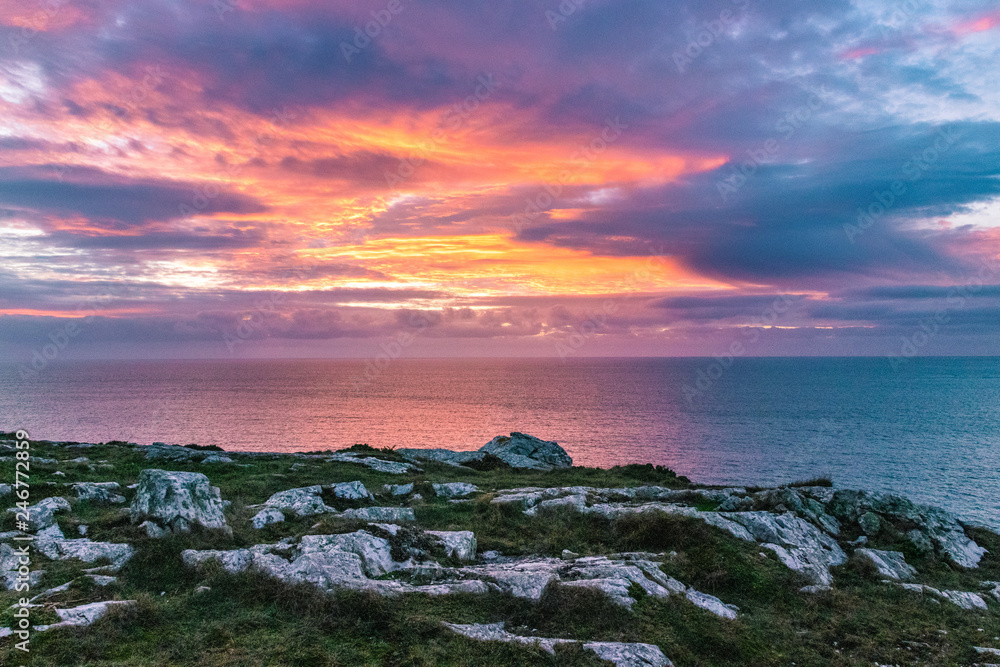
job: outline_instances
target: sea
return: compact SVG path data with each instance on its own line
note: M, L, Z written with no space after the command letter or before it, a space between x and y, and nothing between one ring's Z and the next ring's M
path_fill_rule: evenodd
M25 429L35 439L217 445L228 450L292 452L337 449L363 442L374 447L442 447L461 450L477 449L496 435L519 431L560 443L579 465L605 467L636 462L664 465L700 484L773 485L827 475L837 487L899 492L918 502L941 506L965 520L1000 531L1000 357L915 357L893 363L884 358L580 358L500 359L284 360L54 362L27 378L17 365L0 364L0 430Z

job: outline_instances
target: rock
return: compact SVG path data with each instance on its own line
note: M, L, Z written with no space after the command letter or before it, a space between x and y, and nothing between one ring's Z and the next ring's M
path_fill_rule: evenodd
M469 462L481 460L485 458L485 453L481 451L454 451L446 449L436 448L404 448L396 451L407 459L418 461L427 461L445 464L455 466L461 466Z
M396 485L384 485L383 488L384 492L392 496L400 496L407 495L413 492L414 486L413 482L408 484Z
M877 514L869 511L861 515L858 519L858 523L865 535L869 536L873 536L877 535L881 527L881 521Z
M532 436L517 432L513 432L508 436L497 436L478 450L484 453L493 455L515 468L529 468L540 469L563 468L572 466L572 459L558 444L552 441L545 441Z
M816 594L826 592L832 590L831 586L808 585L800 588L798 592L809 594Z
M989 594L993 596L1000 603L1000 582L994 581L982 581L983 588L990 589Z
M905 562L904 554L897 551L883 551L864 548L854 550L855 554L867 560L875 565L880 575L895 580L907 580L916 575L916 570Z
M435 495L448 498L457 498L464 497L479 491L477 486L469 483L461 482L454 482L452 483L436 483L432 484Z
M988 607L984 599L979 594L972 592L948 590L941 591L944 598L950 601L961 608L968 610L988 610Z
M752 498L749 497L731 496L720 504L717 510L721 512L744 511L752 510L754 502Z
M567 549L565 549L561 552L560 557L565 560L575 560L580 555Z
M535 516L540 510L548 508L565 508L570 507L580 512L586 512L586 506L587 496L582 494L575 494L542 501L526 510L524 513L530 516Z
M78 532L80 536L86 536L87 533L89 529L89 526L85 525L79 525L78 528Z
M938 598L947 600L960 607L967 610L988 610L987 604L979 594L971 592L950 590L939 590L930 586L919 584L902 583L898 585L907 590L923 594L926 593Z
M85 575L93 581L95 585L103 587L117 582L117 577L112 576L96 575Z
M362 482L357 481L347 482L334 484L326 487L332 491L334 496L341 499L356 500L369 499L373 498L372 494L368 491Z
M366 508L350 509L343 512L338 516L350 519L357 519L372 522L382 522L391 523L415 521L415 516L412 508L388 507L368 507Z
M664 655L659 647L651 644L641 643L591 642L583 644L583 648L596 654L600 659L612 662L617 667L672 667L673 663Z
M461 568L463 573L486 579L496 584L499 589L513 596L536 601L540 599L548 586L559 578L557 572L563 561L556 559L545 559L529 558L513 563L501 563Z
M284 514L278 509L271 507L266 507L256 514L252 519L252 525L258 530L269 524L281 522L285 520Z
M472 531L425 531L425 534L434 537L439 543L443 545L447 556L456 558L463 561L471 561L476 559L477 541Z
M325 458L327 461L331 461L362 464L376 471L392 474L402 474L410 472L419 471L419 468L410 463L404 462L383 460L375 457L365 456L350 452L339 452Z
M196 593L194 594L200 594L208 592L212 591L211 590L211 588L207 586L201 585L196 588L194 592Z
M216 454L212 454L204 458L202 461L203 464L220 463L232 463L235 461L233 459L225 455Z
M110 571L118 571L134 554L134 550L129 544L121 543L94 542L87 538L65 539L61 533L50 532L43 535L36 535L35 548L49 559L56 560L77 559L87 563L94 563L101 560L108 560L112 563L106 568Z
M300 554L326 553L334 550L356 554L361 560L365 575L373 578L381 576L400 568L394 563L391 554L391 548L387 540L373 535L365 531L357 531L353 533L329 535L307 535L302 537L299 548Z
M208 478L203 473L166 471L155 469L146 469L141 472L138 487L130 508L133 523L145 517L152 518L178 532L188 531L192 523L208 528L225 528L226 524L221 496L218 488L211 486Z
M737 537L743 538L743 534L748 534L765 548L771 549L786 566L809 577L814 585L827 586L833 584L829 567L846 563L847 557L836 541L809 523L791 513L776 515L766 512L737 512L725 514L725 519L740 526L743 530L735 530L724 524L713 524L728 530ZM711 523L722 516L716 515L707 519ZM713 512L696 513L703 518Z
M21 565L20 561L21 555L12 547L5 543L0 543L0 582L6 590L14 590L18 583L18 569ZM36 570L29 573L27 581L31 587L35 587L40 582L43 572Z
M58 625L88 626L106 614L109 608L113 606L133 604L134 600L128 601L111 601L97 602L68 609L55 609L56 613L63 622Z
M147 536L155 539L167 536L170 532L169 530L162 528L155 523L147 520L141 523L139 527L145 529Z
M581 644L583 648L596 654L600 659L609 661L618 667L673 667L671 661L667 659L659 648L651 644L602 642L590 642ZM478 641L494 641L532 645L554 655L556 645L564 644L581 643L576 640L519 636L505 631L503 622L488 624L454 624L443 622L444 626L461 635Z
M982 654L987 655L996 656L1000 657L1000 649L994 648L982 647L974 646L973 648L978 654Z
M127 498L115 492L120 489L120 485L116 482L102 482L98 483L90 482L81 482L72 485L72 490L76 495L77 499L95 502L124 503Z
M861 546L867 544L869 538L865 535L862 535L852 541L848 542L849 545L854 546Z
M39 531L55 524L55 513L61 511L68 511L72 508L69 503L65 498L59 497L51 497L43 499L34 505L28 507L28 525L29 531ZM17 508L8 508L7 513L15 516L20 512L24 512Z
M631 583L629 580L621 578L596 578L594 579L584 579L560 582L561 586L580 588L588 588L602 592L613 602L630 609L635 601L629 594L629 590Z
M164 443L154 443L146 448L146 459L151 460L188 461L204 455L204 453L177 445L167 445Z
M264 503L266 507L277 509L286 512L290 512L300 516L309 516L336 511L327 506L321 498L322 487L318 485L296 488L275 493Z
M684 596L690 601L697 606L710 612L717 616L731 620L735 620L738 614L739 608L734 605L724 603L719 599L714 596L697 591L692 589L688 589Z
M12 493L13 493L13 488L10 484L2 483L0 486L0 497L3 497Z
M916 527L909 530L908 537L919 547L928 550L932 548L941 555L950 557L956 564L968 568L976 567L986 551L967 536L961 523L949 513L939 508L916 504L904 497L893 494L846 490L837 490L828 506L830 513L842 519L857 521L867 512L871 512L886 520Z
M471 639L482 641L499 641L509 643L518 643L530 645L536 645L543 650L554 655L554 645L569 643L576 643L575 640L518 636L504 630L504 622L485 624L451 624L444 621L443 625L455 632Z

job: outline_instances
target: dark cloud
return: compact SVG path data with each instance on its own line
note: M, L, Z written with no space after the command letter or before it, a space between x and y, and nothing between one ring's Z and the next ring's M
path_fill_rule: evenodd
M0 167L0 205L24 210L43 217L83 216L97 224L112 229L128 229L153 221L167 221L185 218L195 214L234 213L252 214L264 211L267 207L255 198L242 194L223 191L211 198L197 195L201 190L194 184L158 179L131 179L88 167L61 167L49 165L40 167Z

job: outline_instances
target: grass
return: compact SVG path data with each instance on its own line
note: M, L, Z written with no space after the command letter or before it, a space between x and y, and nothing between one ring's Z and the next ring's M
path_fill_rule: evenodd
M32 636L32 665L583 665L603 664L578 646L560 647L554 657L532 646L476 642L449 632L440 623L505 622L509 632L594 641L640 641L658 645L677 665L725 667L740 665L961 665L976 662L971 646L1000 646L1000 605L991 601L988 613L971 612L884 584L866 561L854 558L834 569L835 589L812 596L797 592L806 581L777 561L773 553L692 518L655 512L609 519L563 507L527 516L515 505L492 504L489 492L470 502L453 503L430 494L431 482L467 481L486 491L525 486L631 486L654 484L684 490L691 483L660 466L632 465L603 470L583 467L548 472L516 470L487 459L478 468L425 464L420 472L389 476L360 465L289 456L251 457L233 454L235 465L145 460L143 450L119 443L78 450L33 442L33 455L66 460L82 456L114 465L112 470L91 469L88 464L32 465L32 503L48 495L66 496L74 511L57 517L68 537L87 524L91 539L131 543L137 551L110 587L100 588L81 576L86 564L68 561L44 562L45 578L34 592L72 581L71 588L34 615L35 622L56 620L51 609L103 599L136 599L135 605L118 607L88 629L60 629ZM255 571L231 575L212 565L196 570L184 567L179 556L183 549L233 549L292 536L354 531L367 525L329 515L293 518L257 531L249 525L255 505L281 489L357 480L377 493L383 484L415 483L426 499L413 505L420 529L474 530L481 551L558 556L564 548L584 556L641 550L664 554L664 573L741 608L737 621L722 620L678 597L662 599L639 595L631 612L593 590L554 586L536 603L496 593L439 597L408 595L392 599L359 592L322 593L307 585L287 585ZM151 467L204 472L232 504L226 511L232 534L200 530L184 535L151 540L114 506L76 501L61 483L117 480L130 501L140 470ZM874 547L901 550L918 571L918 581L940 588L978 591L981 580L1000 580L1000 536L974 528L968 533L990 552L975 571L918 552L901 531L887 523L869 542ZM395 556L403 557L415 548L441 552L414 530L405 530L390 540ZM9 623L17 593L0 591L0 625ZM24 664L9 640L0 640L0 664ZM399 455L357 444L348 451L388 458ZM715 504L692 494L690 504L712 510ZM790 485L830 485L822 477ZM400 505L401 499L382 496L377 504ZM340 509L360 504L329 498ZM10 496L0 499L0 510L13 504ZM844 539L856 536L845 527Z

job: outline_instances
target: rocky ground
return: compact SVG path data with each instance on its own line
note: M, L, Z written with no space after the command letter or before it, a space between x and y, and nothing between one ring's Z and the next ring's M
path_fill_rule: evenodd
M13 489L0 483L0 664L25 664L15 645L19 604L24 596L32 618L31 665L377 665L967 665L1000 663L1000 536L963 523L940 509L917 505L897 495L838 489L823 479L776 488L710 488L698 486L660 466L627 466L603 470L575 467L559 445L514 432L469 453L444 449L376 450L360 445L347 450L291 454L240 453L188 446L31 442L31 533L34 537L29 593L17 592L19 560ZM0 459L12 482L16 450L10 434L0 437Z

